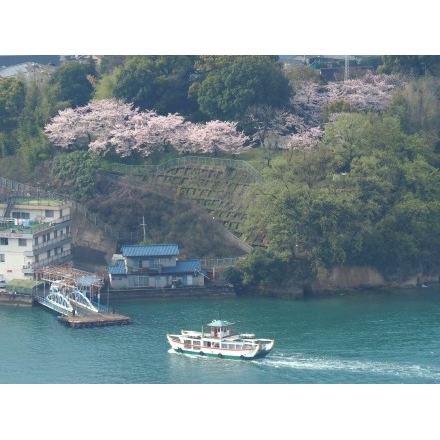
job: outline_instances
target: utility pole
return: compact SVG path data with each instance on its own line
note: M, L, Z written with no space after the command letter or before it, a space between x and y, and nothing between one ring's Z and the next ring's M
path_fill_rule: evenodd
M345 55L345 68L344 77L344 81L347 81L349 78L349 56L347 55Z
M148 225L145 223L144 215L143 218L143 223L141 225L143 228L143 241L146 242L146 231L145 227Z

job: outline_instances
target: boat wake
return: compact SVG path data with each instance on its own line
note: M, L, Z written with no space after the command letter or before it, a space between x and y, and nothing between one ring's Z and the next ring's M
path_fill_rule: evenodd
M299 353L286 355L273 353L269 356L261 360L251 361L266 367L272 367L278 369L291 369L300 370L325 374L330 374L335 378L333 379L337 384L337 376L333 375L339 371L345 373L350 373L362 375L364 373L369 376L373 374L377 375L379 380L380 376L387 377L395 382L413 382L440 383L440 368L435 366L422 366L414 364L387 362L379 362L364 360L351 360L313 356Z

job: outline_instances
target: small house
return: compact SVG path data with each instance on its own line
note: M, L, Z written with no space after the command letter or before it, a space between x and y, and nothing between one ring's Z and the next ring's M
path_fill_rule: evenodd
M122 246L122 253L114 255L112 260L112 264L108 266L109 281L112 289L147 288L204 287L204 273L201 268L200 260L196 259L191 259L179 260L179 247L175 244L150 244L148 245L128 245Z

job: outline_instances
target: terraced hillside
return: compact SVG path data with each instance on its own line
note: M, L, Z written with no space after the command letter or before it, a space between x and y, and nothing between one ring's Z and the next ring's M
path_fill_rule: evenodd
M146 184L153 183L173 189L176 196L191 200L199 205L233 234L240 235L239 227L245 216L246 206L245 196L251 184L262 179L261 175L245 162L236 160L209 158L187 157L168 162L160 166L140 167L127 167L115 166L114 171L131 175L134 181L142 181Z

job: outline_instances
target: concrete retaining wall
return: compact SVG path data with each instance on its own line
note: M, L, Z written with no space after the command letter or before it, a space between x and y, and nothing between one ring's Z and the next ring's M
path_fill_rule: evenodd
M10 292L0 292L0 304L3 305L26 306L32 306L32 298L30 295L18 294Z
M225 286L219 286L221 287L180 288L170 289L172 288L156 289L137 289L115 290L109 290L108 295L109 301L120 300L158 299L171 299L204 298L227 297L236 296L235 290L233 288ZM107 297L107 291L101 291L100 298L101 303L105 304Z

